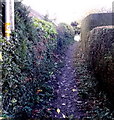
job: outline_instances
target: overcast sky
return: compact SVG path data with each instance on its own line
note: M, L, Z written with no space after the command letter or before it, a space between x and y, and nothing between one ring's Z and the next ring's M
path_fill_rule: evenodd
M32 7L35 10L44 15L48 13L50 16L50 18L56 18L57 20L57 22L62 22L71 23L71 21L73 21L77 20L77 21L81 19L85 16L85 14L89 13L91 11L98 9L104 9L108 10L110 9L111 11L112 7L112 3L114 0L23 0L23 3L27 5Z

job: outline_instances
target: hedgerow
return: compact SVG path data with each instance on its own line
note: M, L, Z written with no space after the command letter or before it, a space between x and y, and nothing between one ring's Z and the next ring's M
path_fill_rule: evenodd
M13 115L15 115L16 118L21 117L25 117L25 118L33 116L33 117L37 116L38 117L46 116L48 113L48 103L52 96L53 92L51 87L46 83L50 78L53 73L54 69L54 62L52 59L53 55L53 51L56 45L56 31L51 23L48 23L44 21L40 21L36 27L36 21L34 22L29 16L29 11L20 3L15 3L15 21L16 26L15 31L12 35L11 40L8 42L5 40L2 47L3 51L3 62L2 66L3 66L2 72L3 84L3 113ZM52 30L49 30L51 26Z
M3 86L2 90L3 96L2 103L3 101L3 116L10 116L20 120L20 119L35 118L47 118L51 112L52 109L49 103L53 97L53 88L49 83L52 79L57 70L58 66L58 65L61 61L58 55L57 54L58 42L56 26L53 23L38 19L29 17L29 12L27 8L20 2L16 2L15 5L15 31L13 32L12 33L10 41L8 41L5 39L1 40L2 46L2 54L3 58L2 65L2 76Z
M113 70L114 66L113 59L114 49L114 45L113 47L114 41L114 27L112 26L101 26L103 27L98 27L93 29L90 34L89 37L89 39L90 43L89 41L88 52L88 65L95 74L95 75L98 80L100 85L102 85L105 91L108 92L109 96L111 97L111 101L112 101L114 105L113 99L114 100L113 94L114 92L114 73L113 75L114 69Z
M65 48L67 48L67 45L71 44L72 42L73 44L74 39L75 31L72 26L68 25L64 23L60 23L57 28L58 36L57 35L58 43L57 41L58 47L57 45L58 48L57 49L60 53L64 53Z
M81 41L77 46L76 56L75 61L76 70L75 75L78 88L78 94L79 100L82 100L82 103L77 105L79 109L77 110L80 111L84 113L83 116L82 120L110 120L114 119L114 114L113 105L109 99L106 93L100 88L104 85L102 84L99 85L99 79L97 78L92 70L88 69L88 64L87 60L81 55L83 54L81 48ZM90 64L92 61L88 63ZM94 56L89 56L92 57ZM98 65L97 63L96 66ZM106 87L105 88L107 91ZM100 75L100 72L99 73Z

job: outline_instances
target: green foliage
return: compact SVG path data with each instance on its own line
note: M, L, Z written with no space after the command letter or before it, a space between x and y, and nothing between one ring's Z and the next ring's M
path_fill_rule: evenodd
M42 43L43 41L44 45L45 43L47 47L52 50L55 49L55 48L57 44L56 35L57 37L57 32L55 27L54 24L51 23L46 21L35 18L33 19L33 23L34 21L33 26L37 27L36 28L38 33L38 37L39 39L43 39Z
M33 19L34 23L34 26L38 28L36 29L42 29L49 34L56 34L57 32L56 33L56 29L53 24L54 23L52 23L42 20L35 18Z
M49 102L53 97L53 90L52 86L49 85L49 82L52 82L52 78L56 72L58 67L58 64L62 61L59 57L56 52L58 43L56 26L53 23L42 20L37 19L33 19L29 17L29 12L27 8L19 2L15 2L15 31L12 33L10 42L8 41L0 39L0 41L2 44L2 51L3 59L2 64L3 70L2 68L3 92L3 115L12 115L17 119L22 119L26 118L26 119L31 117L35 118L49 117L49 113L50 114L52 109L50 105L49 106ZM70 27L66 25L64 29L63 28L64 34L63 38L64 37L66 37L67 41L64 42L64 45L68 40L69 38L72 38L72 32L70 33L71 28Z
M82 98L83 103L84 104L80 105L79 110L80 110L84 112L84 115L82 119L98 120L101 119L106 120L110 120L114 119L114 111L113 106L109 100L107 94L103 91L101 90L101 86L99 86L98 82L93 73L90 69L89 71L88 68L87 63L85 59L80 56L83 56L79 53L81 53L81 49L78 48L76 54L76 59L75 63L76 67L76 78L78 89L78 94L80 101Z
M71 26L72 26L75 32L75 34L79 34L80 32L80 27L79 29L78 24L75 20L74 22L71 22Z
M113 59L114 49L114 45L113 47L114 42L114 38L113 33L114 35L114 28L112 27L108 27L108 26L106 27L99 27L92 30L90 36L89 35L89 40L90 42L88 43L89 47L88 52L89 53L88 56L88 64L92 71L94 71L95 75L96 76L98 80L100 85L103 86L104 90L109 93L110 98L114 105L114 95L113 97L114 91L114 73L113 75L114 69L113 70L114 66Z
M29 16L29 12L28 11L21 3L17 2L15 4L15 20L16 24L15 28L16 28L15 32L13 33L10 41L8 43L6 40L2 41L3 43L3 61L2 65L3 67L2 71L3 77L2 75L3 83L3 113L8 114L15 115L16 118L25 116L28 117L34 116L40 117L44 116L44 117L48 115L47 109L51 106L48 105L49 100L52 98L53 94L53 89L46 83L50 80L53 73L56 68L54 63L53 56L57 41L56 40L56 31L51 23L39 20L39 23L34 22ZM37 93L39 92L36 91L41 90L42 92ZM37 26L34 25L37 24ZM33 112L36 111L38 112Z
M56 44L58 44L57 49L58 47L58 51L61 51L61 53L68 47L66 46L73 42L74 38L74 31L72 27L71 26L64 23L60 23L57 27L58 36L57 37L58 41L57 39L58 43Z

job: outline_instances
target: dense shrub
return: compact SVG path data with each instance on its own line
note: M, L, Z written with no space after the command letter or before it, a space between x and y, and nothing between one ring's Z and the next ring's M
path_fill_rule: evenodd
M107 27L109 26L106 26L102 27L98 27L92 30L89 36L88 42L89 40L88 53L88 60L89 66L94 72L97 78L102 86L105 85L105 90L107 90L111 96L111 100L112 98L114 101L114 96L113 98L114 92L114 73L113 75L114 71L114 28L111 26Z
M67 46L68 45L73 42L74 38L75 32L72 26L68 25L64 23L60 23L57 27L57 33L58 31L57 40L58 38L57 43L57 50L60 51L61 51L61 54L63 50L63 53L66 48Z
M76 59L75 63L76 67L76 77L78 89L78 96L80 96L80 98L84 100L83 104L80 104L79 109L81 108L81 110L85 113L82 119L87 120L87 119L92 120L110 120L114 119L114 109L109 109L113 106L109 100L107 94L106 96L106 92L102 91L101 88L103 85L100 86L100 89L98 89L98 83L99 83L95 77L92 71L88 69L87 62L81 56L82 50L81 52L80 46L81 48L81 44L78 44L76 54ZM106 90L106 87L105 88Z
M58 42L56 26L53 23L42 20L36 19L29 17L29 12L27 8L19 2L15 2L15 31L12 33L10 41L8 41L4 39L0 41L2 45L2 53L3 57L2 66L2 70L3 90L2 88L3 94L3 114L6 115L11 115L17 119L26 119L30 117L38 117L36 118L48 117L52 109L50 105L49 104L50 101L53 97L53 87L49 84L53 77L56 71L61 60L57 54ZM61 44L63 45L68 45L68 40L74 37L72 35L72 31L70 34L71 28L65 24L65 28L60 29L64 32L63 36L61 36L66 38L65 39L60 37L62 40L68 39ZM60 33L59 31L58 38Z
M50 111L46 110L49 108L48 103L50 99L51 99L53 95L53 91L51 87L47 83L50 79L56 67L52 58L53 56L55 47L57 42L56 41L56 31L51 23L48 23L44 21L38 21L37 25L36 26L36 21L34 22L29 16L29 12L21 3L17 2L15 4L15 23L16 21L15 31L12 35L11 39L8 43L5 39L2 46L3 50L3 62L2 66L3 66L2 72L3 86L3 113L7 114L16 115L14 116L18 118L18 117L22 118L27 117L37 116L38 117L47 116ZM51 28L52 30L49 29Z

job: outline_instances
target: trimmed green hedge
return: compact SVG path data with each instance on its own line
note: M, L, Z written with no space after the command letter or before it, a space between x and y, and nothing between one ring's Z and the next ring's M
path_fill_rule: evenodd
M105 26L101 27L98 27L92 30L90 33L88 41L89 41L88 52L88 62L89 66L94 72L96 76L99 81L101 86L104 86L105 90L108 91L111 97L112 101L114 100L114 95L113 97L114 93L114 27L110 26Z

